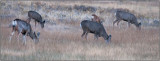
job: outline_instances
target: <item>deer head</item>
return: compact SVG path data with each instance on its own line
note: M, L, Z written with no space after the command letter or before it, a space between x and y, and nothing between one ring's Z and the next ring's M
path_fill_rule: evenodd
M40 22L42 28L44 28L45 20L41 21L43 22Z
M28 35L34 40L34 41L36 45L39 41L40 32L37 32L37 35L35 32Z

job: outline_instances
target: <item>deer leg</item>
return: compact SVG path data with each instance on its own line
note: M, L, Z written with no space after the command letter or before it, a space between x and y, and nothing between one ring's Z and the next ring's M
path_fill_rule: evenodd
M98 40L98 35L96 35L96 40Z
M84 33L80 36L83 38L83 36L84 36L86 32L82 32Z
M94 36L94 41L95 39L98 40L98 35L96 33Z
M9 39L9 42L11 42L12 36L13 36L15 32L13 30Z
M23 35L23 45L26 45L26 35Z
M26 36L28 33L27 31L24 36L23 34L23 45L26 45Z
M85 36L86 41L87 39L88 31L87 33L86 31Z
M96 38L96 34L94 34L94 41Z
M121 20L118 20L117 25L118 25Z
M28 18L27 21L27 23L30 23L31 19L32 18Z
M118 21L120 20L116 19L113 23L113 27L114 25L117 21Z
M130 28L130 23L128 23L128 27Z
M22 31L23 30L19 28L18 31L18 36L17 39L19 43L19 37Z
M35 22L35 28L36 26L36 20Z
M14 35L15 31L15 27L12 27L12 31L9 41L10 43L13 35Z
M19 37L21 33L18 33L18 36L17 39L19 43Z
M130 21L128 21L128 26L130 29Z

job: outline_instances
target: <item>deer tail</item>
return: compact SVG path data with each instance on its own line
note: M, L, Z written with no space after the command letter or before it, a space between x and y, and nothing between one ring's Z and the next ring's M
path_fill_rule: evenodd
M81 23L80 26L82 29Z
M17 25L17 21L13 20L11 24L9 24L9 29L11 27L15 27Z

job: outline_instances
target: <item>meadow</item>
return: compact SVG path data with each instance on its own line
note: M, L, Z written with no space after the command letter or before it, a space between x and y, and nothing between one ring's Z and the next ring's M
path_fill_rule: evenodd
M0 56L1 60L14 60L18 61L27 60L158 60L159 58L159 23L159 2L155 1L113 1L107 0L109 1L0 1L0 16L1 20L0 25L0 36L1 36L0 40L1 46L0 51L1 49L1 54ZM17 18L24 20L28 20L28 15L27 15L29 10L33 10L41 14L44 20L46 20L45 27L42 29L39 24L35 27L34 21L32 19L31 23L32 29L37 32L40 32L40 40L38 44L34 44L33 40L29 37L27 37L27 44L25 45L22 44L22 35L19 42L18 40L17 42L16 32L11 42L8 41L11 34L11 32L12 28L9 28L9 24L11 24L11 21ZM112 35L111 42L107 44L105 42L103 38L101 36L98 40L94 40L94 35L90 33L88 35L88 40L81 38L82 30L83 29L79 27L81 21L86 20L84 19L90 20L92 14L95 14L101 18L103 22L103 24L107 33ZM139 32L133 24L129 29L127 26L127 22L123 21L121 21L119 25L115 24L115 26L113 26L113 22L115 18L114 14L116 9L118 9L119 8L128 9L131 13L135 14L139 22L143 23L142 24L142 28Z

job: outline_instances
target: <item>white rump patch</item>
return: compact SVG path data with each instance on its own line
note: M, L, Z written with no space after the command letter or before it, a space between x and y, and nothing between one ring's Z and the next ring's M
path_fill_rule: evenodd
M91 16L91 18L94 18L94 16Z
M15 26L17 25L17 21L12 21L12 25Z
M80 26L82 29L81 25L80 23Z

